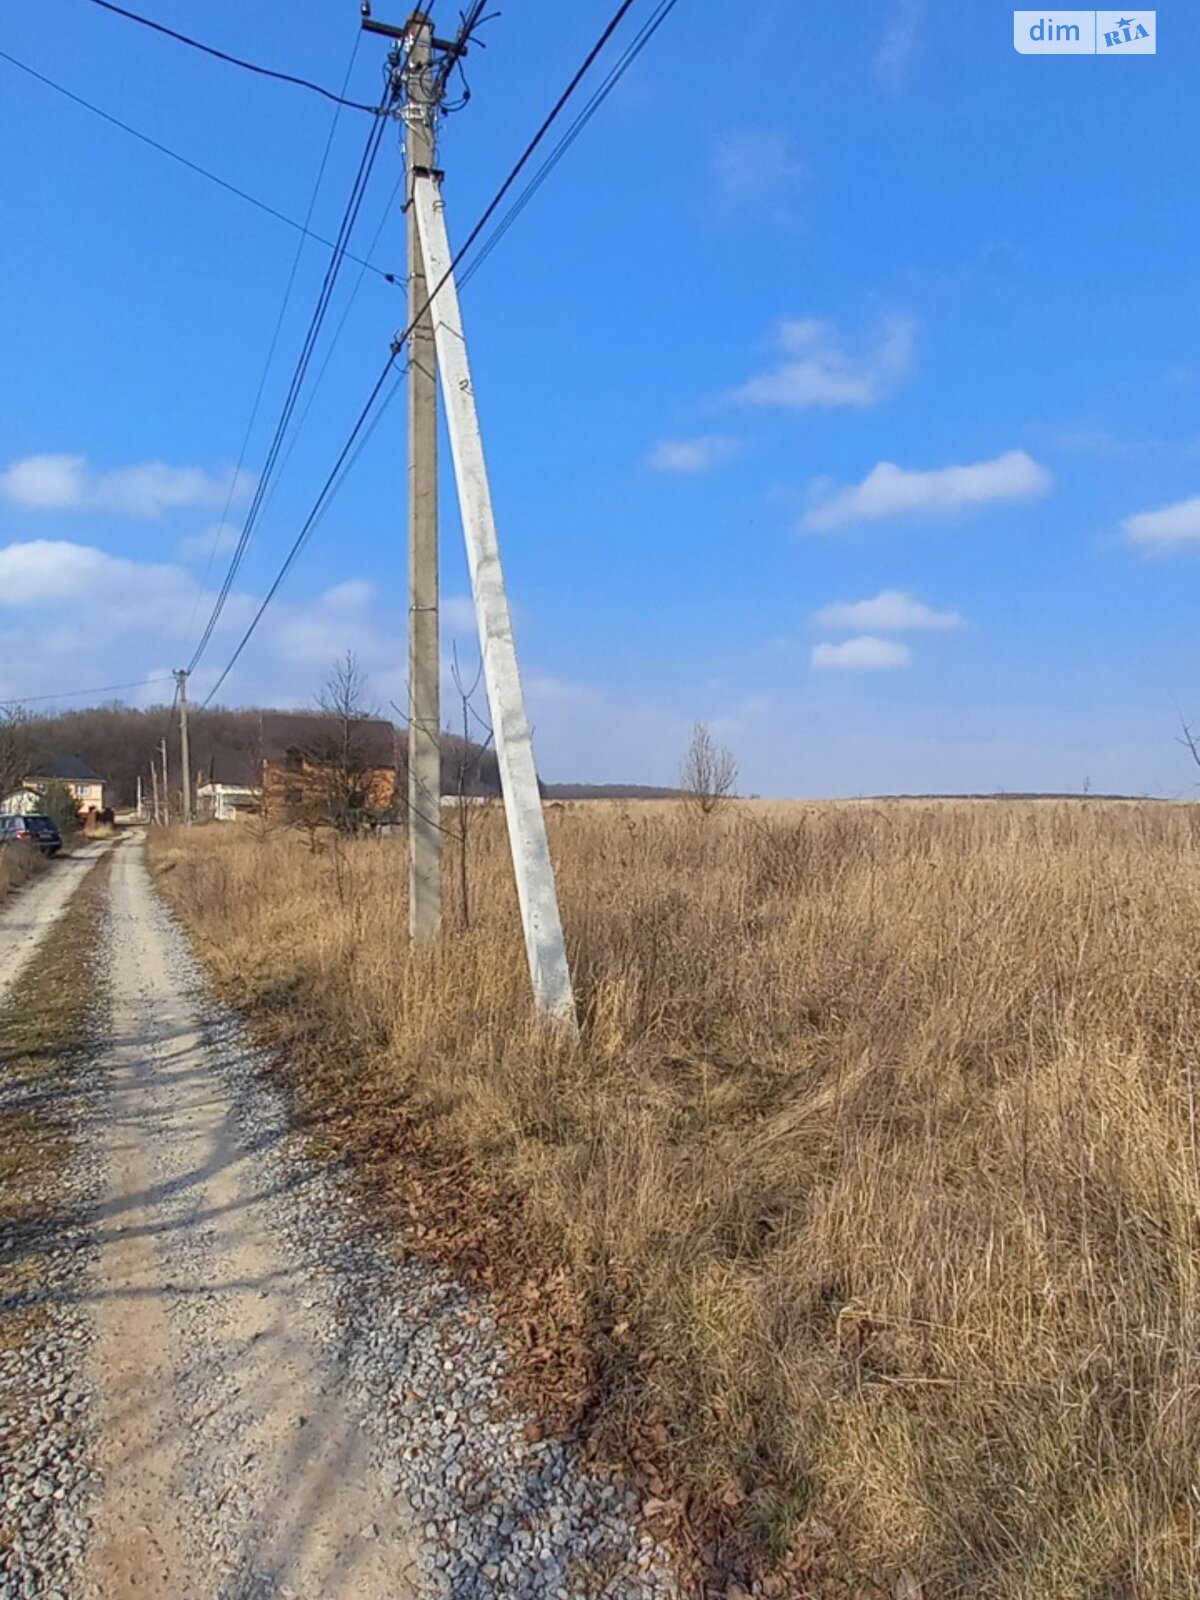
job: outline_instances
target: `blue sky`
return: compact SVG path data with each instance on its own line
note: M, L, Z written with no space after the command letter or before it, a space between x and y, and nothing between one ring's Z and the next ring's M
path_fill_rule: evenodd
M1200 641L1195 624L1200 531L1200 338L1195 310L1200 142L1195 98L1200 12L1180 5L1158 10L1158 55L1125 60L1017 55L1010 7L931 0L860 0L851 8L765 0L735 26L717 0L685 0L462 296L540 766L549 779L672 782L693 720L704 720L736 752L746 792L816 795L1037 787L1189 794L1198 775L1176 740L1178 708L1200 722ZM0 331L0 699L158 676L190 656L226 555L205 568L296 245L296 234L0 63ZM201 57L78 0L53 12L26 2L4 8L0 47L292 216L304 216L332 115L325 101ZM380 704L405 696L405 415L394 405L221 696L230 703L309 703L338 651L357 649ZM472 102L441 129L451 238L462 238L613 9L610 0L513 0L469 61ZM403 321L403 294L368 274L357 291L301 434L192 689L202 699L277 567ZM144 0L153 17L239 54L338 86L358 32L358 4ZM258 468L326 262L307 244L247 465ZM386 140L354 243L402 269L398 138ZM445 451L442 536L446 639L473 648L459 524ZM335 229L366 132L365 116L343 112L313 219L320 232ZM362 39L350 82L355 98L375 98L383 45ZM356 285L348 267L326 338Z

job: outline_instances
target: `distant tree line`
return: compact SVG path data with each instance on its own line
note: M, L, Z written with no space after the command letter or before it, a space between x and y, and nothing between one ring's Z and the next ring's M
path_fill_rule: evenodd
M680 788L638 784L570 783L546 783L542 785L543 797L552 800L647 800L680 798Z
M0 717L0 787L10 791L36 765L55 756L77 755L106 780L105 803L120 808L136 803L138 775L148 792L150 763L158 758L161 738L169 738L168 760L172 789L179 785L179 746L176 720L169 703L142 709L116 703L39 715L9 706ZM243 751L258 757L262 719L269 709L195 709L189 716L192 777L211 771L218 752ZM499 790L494 753L471 744L464 752L460 739L444 734L443 781L445 792L454 793L456 776L465 762L475 783ZM403 762L407 737L401 729L396 736L398 759ZM331 737L339 732L336 715L330 717Z

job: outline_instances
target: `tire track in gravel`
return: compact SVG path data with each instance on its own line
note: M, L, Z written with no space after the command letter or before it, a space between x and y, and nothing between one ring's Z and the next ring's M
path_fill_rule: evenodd
M82 1593L89 1600L152 1595L158 1600L493 1600L671 1600L678 1593L667 1554L639 1521L639 1498L617 1478L584 1471L575 1445L541 1437L506 1401L507 1355L487 1299L417 1259L394 1259L334 1166L316 1161L289 1132L289 1113L235 1015L212 1001L186 937L152 889L141 842L116 854L111 875L111 1020L99 1049L108 1082L94 1130L108 1182L97 1225L101 1254L92 1289L96 1326L91 1377L101 1482Z

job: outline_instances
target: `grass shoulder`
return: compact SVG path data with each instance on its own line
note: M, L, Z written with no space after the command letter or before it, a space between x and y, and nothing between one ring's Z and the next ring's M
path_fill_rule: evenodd
M0 847L0 905L30 882L39 877L51 866L51 861L40 851L26 844L6 844Z
M105 899L107 862L93 869L0 1006L0 1232L15 1244L0 1263L0 1296L17 1298L42 1279L55 1241L53 1221L60 1205L62 1184L76 1137L76 1069L87 1052L103 990L102 952L95 931ZM0 1326L0 1337L6 1345L23 1340L46 1310L35 1303L8 1312Z

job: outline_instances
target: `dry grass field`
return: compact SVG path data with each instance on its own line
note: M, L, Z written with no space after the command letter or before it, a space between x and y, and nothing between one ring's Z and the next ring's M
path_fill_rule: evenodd
M512 1226L561 1269L582 1311L593 1384L586 1424L606 1438L643 1425L659 1443L656 1486L720 1513L761 1558L790 1556L789 1593L1023 1600L1122 1600L1195 1595L1200 1562L1200 1186L1196 1086L1200 1030L1200 808L1149 804L947 802L740 808L705 822L668 806L553 807L549 819L584 1028L577 1047L534 1028L500 814L472 818L470 927L463 930L457 874L447 866L447 938L432 954L408 950L404 844L365 841L310 851L298 834L219 826L157 839L159 878L226 992L287 1048L335 1147L357 1104L390 1107L467 1186L520 1197Z

